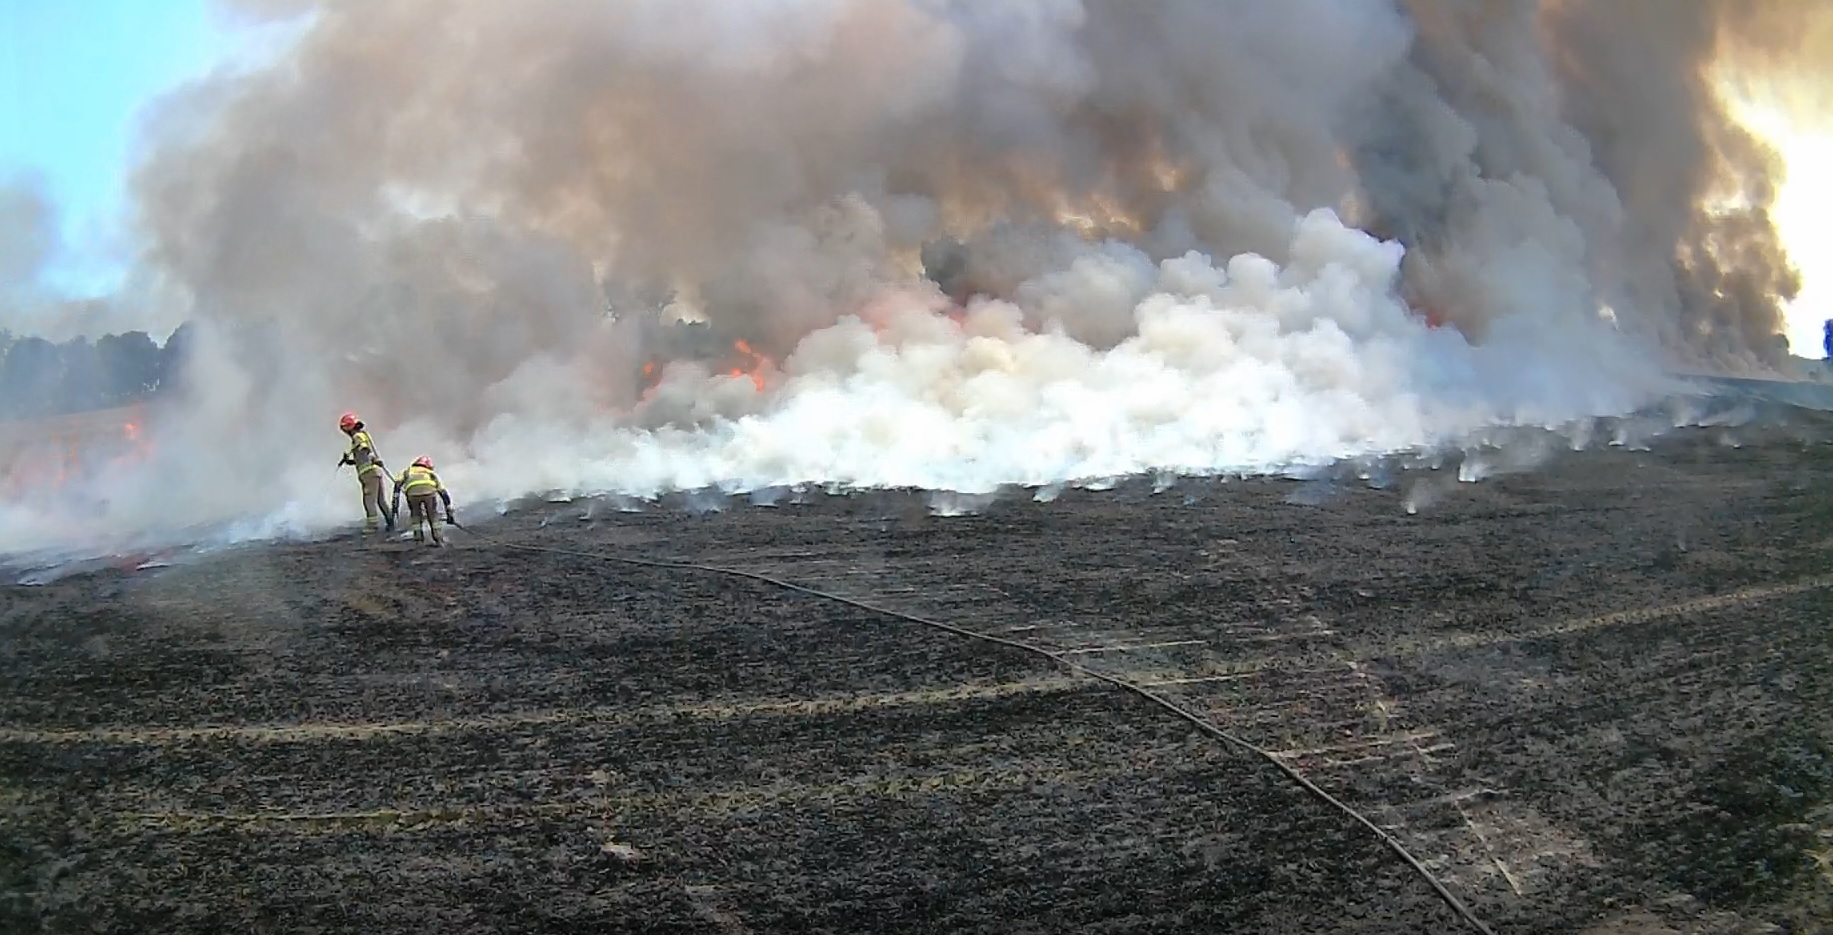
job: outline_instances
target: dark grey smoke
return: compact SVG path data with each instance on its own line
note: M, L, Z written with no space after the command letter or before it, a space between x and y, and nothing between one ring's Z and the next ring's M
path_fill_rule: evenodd
M1675 353L1739 367L1774 360L1779 305L1797 286L1764 213L1774 192L1774 159L1724 118L1703 74L1727 31L1787 35L1791 4L1710 0L1415 0L1397 5L1344 0L1052 0L991 4L953 0L738 2L497 3L244 1L227 4L244 16L315 16L295 54L269 72L194 89L164 108L163 143L138 178L149 263L188 286L203 316L271 315L293 323L300 346L331 342L364 358L435 355L463 381L487 383L595 328L607 279L683 291L732 332L783 351L900 273L891 258L948 234L979 244L967 275L996 290L1061 257L1059 208L1098 196L1120 214L1101 227L1164 258L1194 247L1222 257L1249 250L1279 258L1293 214L1357 195L1369 227L1414 246L1408 286L1478 336L1501 314L1589 315L1601 302ZM1708 216L1704 204L1728 186L1749 203L1729 216ZM418 406L428 397L373 368L364 376ZM455 211L463 220L418 223L415 213Z
M1784 355L1782 309L1800 285L1769 216L1780 175L1776 156L1729 118L1712 84L1712 64L1726 48L1757 46L1771 67L1819 64L1788 38L1802 36L1816 5L1776 0L1547 0L1409 0L1421 34L1408 59L1377 91L1379 103L1361 119L1356 161L1364 179L1374 227L1419 248L1409 262L1416 284L1453 318L1480 329L1481 317L1468 314L1485 271L1472 275L1455 254L1503 215L1552 208L1551 224L1533 234L1536 248L1566 244L1584 254L1588 291L1614 309L1623 323L1654 338L1683 362L1733 368L1776 366ZM1525 196L1529 204L1484 218L1484 202L1502 194Z
M1686 3L1629 0L1568 6L1549 18L1549 27L1568 54L1560 60L1575 125L1591 140L1597 161L1618 191L1625 213L1624 249L1635 268L1647 271L1632 284L1631 300L1674 308L1673 335L1702 356L1723 359L1744 352L1768 364L1780 354L1775 335L1782 331L1781 308L1801 287L1769 215L1781 177L1778 156L1729 118L1711 83L1710 65L1725 46L1756 46L1785 61L1795 58L1787 34L1805 35L1808 17L1828 14L1826 5L1782 0L1722 0ZM1828 67L1803 56L1800 63L1810 68Z
M246 20L300 17L300 41L268 69L218 75L169 97L146 117L146 157L133 178L139 257L130 306L185 310L197 325L171 451L226 450L206 467L174 461L158 486L169 502L271 512L272 491L234 488L233 479L323 459L338 411L351 408L423 446L544 482L580 471L577 442L635 422L643 365L666 353L633 313L665 302L837 386L873 335L866 326L810 333L888 305L927 309L976 291L1008 297L1033 331L1057 328L1086 346L1025 379L1086 378L1099 352L1135 335L1146 294L1173 279L1181 300L1259 302L1235 330L1189 352L1228 372L1329 391L1299 423L1336 410L1344 436L1412 438L1438 429L1404 415L1423 392L1443 415L1473 394L1499 415L1618 407L1658 365L1704 361L1748 371L1775 360L1779 305L1796 286L1766 214L1774 192L1774 159L1726 120L1704 77L1720 45L1741 43L1774 63L1799 62L1787 39L1820 4L1721 0L648 0L222 0ZM1387 301L1391 251L1309 215L1319 208L1408 245L1400 289L1483 347L1419 333ZM690 422L764 406L748 386L682 380L660 395ZM936 366L937 385L899 385L913 400L958 399L948 367ZM618 464L642 469L645 447L681 437L616 438ZM666 453L692 461L720 436L699 434ZM1485 383L1498 356L1537 362ZM921 277L924 260L949 265L940 288ZM1020 367L990 350L974 367ZM1599 322L1606 306L1631 342Z

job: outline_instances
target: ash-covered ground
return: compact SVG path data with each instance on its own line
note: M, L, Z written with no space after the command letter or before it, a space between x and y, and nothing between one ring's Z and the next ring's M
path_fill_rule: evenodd
M1833 417L1772 408L1750 425L1673 431L1647 445L1548 450L1535 468L1509 449L1485 458L1522 471L1460 484L1457 465L1336 472L1335 479L1129 482L1107 491L1019 492L966 506L915 493L682 500L629 513L605 501L531 505L502 517L475 508L447 551L354 539L241 549L172 567L91 572L0 592L0 932L1459 932L1460 923L1422 881L1369 834L1259 762L1126 693L1017 652L745 580L509 549L503 542L597 551L754 570L1047 648L1170 694L1282 758L1395 834L1498 932L1715 933L1828 931L1833 888Z

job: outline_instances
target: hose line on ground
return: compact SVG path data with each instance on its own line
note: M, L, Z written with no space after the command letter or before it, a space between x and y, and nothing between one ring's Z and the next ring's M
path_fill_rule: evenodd
M1076 674L1099 680L1142 698L1179 717L1211 737L1255 755L1270 764L1303 789L1364 827L1422 877L1447 905L1473 929L1486 935L1495 935L1492 929L1481 920L1397 839L1359 811L1329 793L1269 751L1222 728L1187 707L1143 685L1087 667L1059 653L1032 644L980 632L898 610L878 606L853 598L745 570L685 562L660 561L566 548L528 545L496 539L454 522L455 526L483 542L514 550L576 557L658 569L689 571L746 579L819 599L847 605L873 614L897 619L977 641L999 645L1044 658Z

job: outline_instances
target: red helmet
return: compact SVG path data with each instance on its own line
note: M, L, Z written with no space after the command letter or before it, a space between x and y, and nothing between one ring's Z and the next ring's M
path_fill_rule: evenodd
M433 470L434 466L430 457L422 455L412 462L413 466L423 468L429 470Z
M355 412L346 412L341 415L339 422L341 430L348 432L360 424L360 420Z

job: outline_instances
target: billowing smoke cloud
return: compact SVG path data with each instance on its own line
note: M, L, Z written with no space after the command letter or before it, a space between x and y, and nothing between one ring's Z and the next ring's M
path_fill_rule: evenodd
M53 264L68 251L58 224L58 209L43 178L35 174L14 174L0 177L0 328L10 333L40 335L56 340L85 333L98 336L125 319L111 314L112 304L104 301L71 301L59 293L48 280Z
M1467 313L1513 296L1533 296L1508 271L1592 294L1628 328L1652 339L1681 363L1742 369L1775 366L1783 353L1781 309L1800 285L1769 217L1780 175L1776 156L1729 118L1712 82L1712 63L1734 50L1760 50L1747 67L1821 66L1798 40L1808 19L1826 15L1809 3L1736 1L1475 3L1409 0L1422 37L1382 94L1389 105L1371 114L1374 131L1358 154L1378 224L1421 248L1408 259L1420 292L1475 329ZM1498 249L1515 253L1510 262L1495 264Z
M17 290L23 285L36 282L46 265L59 248L60 239L56 226L54 208L41 180L33 175L0 179L0 287L7 288L7 301L17 301Z
M1765 99L1811 124L1823 127L1833 118L1833 81L1827 80L1833 68L1833 10L1824 5L1774 2L1733 6L1727 10L1736 29L1724 36L1717 60L1721 70L1741 93Z
M29 336L50 341L92 340L135 330L151 330L163 335L179 325L170 305L160 306L160 290L149 288L115 296L74 295L57 281L58 265L89 260L106 251L107 244L86 242L79 234L76 244L68 241L60 223L61 210L45 177L36 173L0 173L0 333L12 336ZM0 364L7 348L0 346ZM0 412L12 408L0 403Z
M1595 157L1616 188L1624 213L1621 244L1629 276L1623 284L1627 301L1636 306L1674 311L1675 337L1706 357L1721 357L1743 353L1769 363L1784 329L1779 309L1799 290L1799 274L1792 268L1769 216L1780 180L1778 156L1729 118L1711 81L1712 62L1728 47L1766 47L1786 54L1787 31L1800 28L1814 4L1722 1L1681 5L1634 0L1623 3L1564 4L1548 11L1546 26L1564 55L1557 61L1565 82L1577 91L1570 106L1576 126L1592 141Z
M704 0L393 0L237 0L241 16L306 18L300 43L270 70L206 81L164 101L150 119L156 145L134 179L143 247L138 281L184 296L201 328L184 397L167 411L154 460L103 479L104 508L13 507L3 547L244 517L248 534L348 517L351 482L330 479L339 409L361 409L394 462L433 453L462 498L561 488L647 494L672 488L805 482L982 489L1153 470L1251 470L1440 443L1490 424L1555 424L1646 404L1676 361L1753 368L1774 360L1778 305L1795 281L1765 219L1774 162L1724 118L1701 76L1724 35L1777 36L1776 21L1717 2L1365 0ZM749 375L726 376L727 362L682 360L642 309L661 305L707 319L718 343L744 341Z

